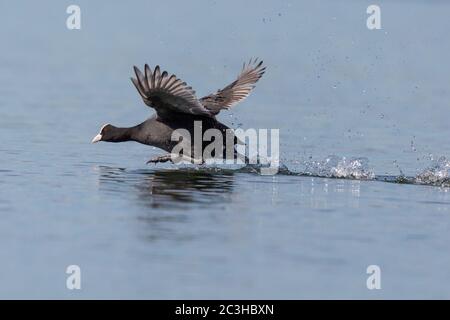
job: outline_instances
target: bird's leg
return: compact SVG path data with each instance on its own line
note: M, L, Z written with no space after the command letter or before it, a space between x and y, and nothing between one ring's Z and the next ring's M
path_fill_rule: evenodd
M173 162L171 156L171 154L168 154L160 156L150 159L151 160L147 161L147 164L152 163L165 162L169 161Z

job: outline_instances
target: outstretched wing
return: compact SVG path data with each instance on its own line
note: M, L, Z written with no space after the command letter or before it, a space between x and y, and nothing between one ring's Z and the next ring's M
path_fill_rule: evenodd
M228 109L235 105L246 98L254 87L256 82L261 78L264 73L266 68L263 65L263 61L258 62L256 58L253 62L251 59L248 63L244 63L242 71L236 80L229 85L213 94L211 94L200 99L200 102L214 115L219 113L223 109Z
M183 82L174 75L170 75L165 71L161 73L159 66L156 66L153 73L150 68L146 63L145 68L145 75L135 66L133 67L137 78L131 78L132 81L142 98L145 104L153 108L157 111L158 116L163 117L170 116L171 113L183 113L209 116L213 114L203 106L198 100L195 95L195 91L184 82Z

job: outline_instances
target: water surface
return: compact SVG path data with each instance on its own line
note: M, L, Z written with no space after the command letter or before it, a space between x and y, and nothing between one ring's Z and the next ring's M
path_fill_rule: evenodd
M365 25L367 1L288 1L164 3L136 1L132 4L78 1L82 11L82 30L69 32L65 26L67 2L42 1L37 4L21 1L1 5L0 34L3 46L0 55L0 298L449 298L450 195L448 182L449 158L449 43L448 39L450 3L438 1L378 1L382 9L382 30L369 31ZM178 168L168 165L148 166L144 163L162 151L134 143L90 145L90 141L104 122L127 127L141 122L153 112L144 105L129 80L133 65L158 64L191 84L201 97L232 81L244 60L256 55L264 59L269 69L249 99L231 111L222 113L219 118L231 127L280 129L281 157L288 170L274 176L261 176L246 170L220 170L212 168ZM66 290L66 266L78 264L82 271L82 291ZM378 264L382 271L382 290L366 289L367 265Z

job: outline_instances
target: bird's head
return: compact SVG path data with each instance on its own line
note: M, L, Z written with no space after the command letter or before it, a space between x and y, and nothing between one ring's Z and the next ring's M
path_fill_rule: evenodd
M116 127L110 124L105 124L100 128L100 132L92 139L92 143L95 143L101 141L110 141L114 136L114 134Z

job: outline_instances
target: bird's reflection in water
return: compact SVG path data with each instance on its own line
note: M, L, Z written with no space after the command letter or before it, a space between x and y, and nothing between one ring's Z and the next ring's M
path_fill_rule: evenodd
M187 210L191 205L196 206L219 204L228 200L233 188L233 173L213 173L200 170L164 170L162 171L156 171L146 177L141 183L137 185L140 200L147 205L153 208L158 208L179 207Z
M195 213L201 212L210 213L214 207L220 211L224 204L232 201L234 177L233 172L220 171L216 172L205 169L195 170L189 169L167 170L132 170L102 166L96 168L99 172L99 192L112 193L122 201L120 208L115 205L115 211L125 207L127 211L138 213L134 216L139 221L144 223L141 236L147 241L152 242L162 240L181 242L190 241L209 234L210 230L194 229ZM190 224L190 228L186 228L186 224Z
M233 190L234 175L232 171L200 169L184 169L172 170L168 169L154 170L131 170L102 166L98 167L100 174L99 181L101 190L113 192L118 191L125 192L124 188L130 189L127 192L137 191L138 203L153 208L181 208L184 210L201 206L209 206L215 204L220 204L229 201Z

